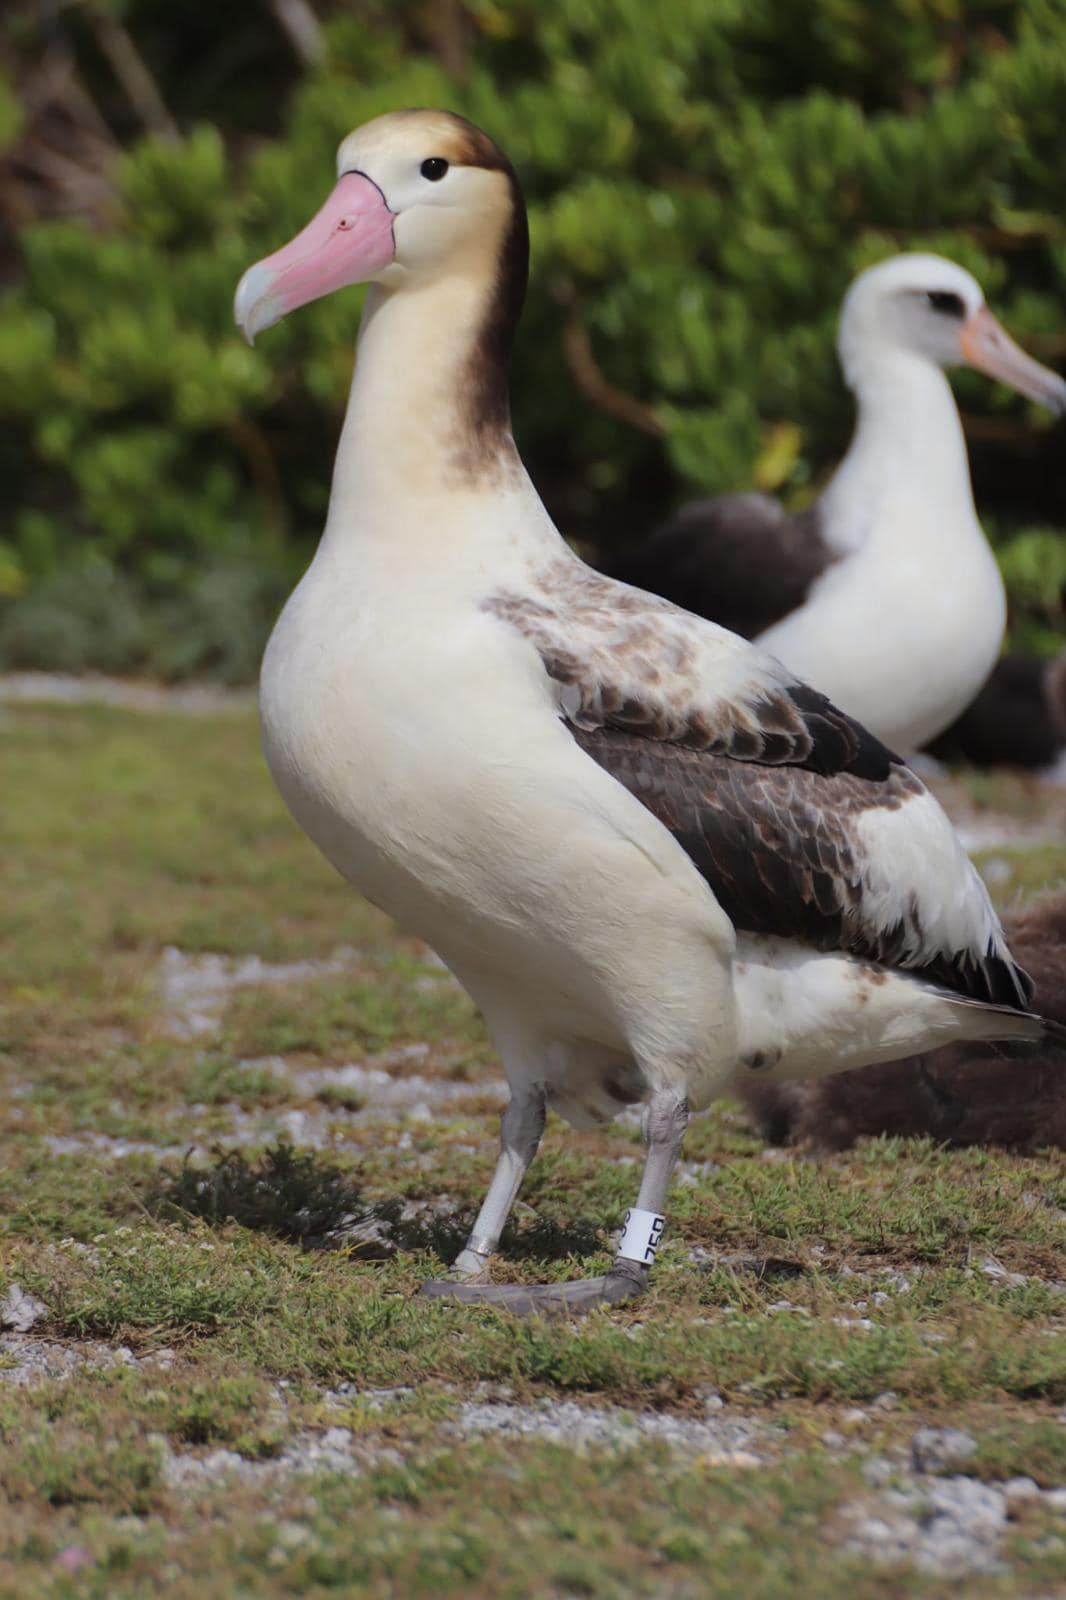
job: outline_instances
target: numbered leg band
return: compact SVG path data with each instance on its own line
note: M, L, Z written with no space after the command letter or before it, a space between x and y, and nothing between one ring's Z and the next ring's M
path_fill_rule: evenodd
M631 1208L627 1211L621 1237L616 1254L621 1257L650 1266L654 1261L665 1225L665 1216L638 1208Z
M471 1235L465 1247L469 1251L485 1258L491 1257L495 1252L495 1242L488 1237Z

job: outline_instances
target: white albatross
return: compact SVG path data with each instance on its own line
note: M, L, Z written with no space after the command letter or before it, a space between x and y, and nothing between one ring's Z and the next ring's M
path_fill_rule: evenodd
M890 747L909 755L949 727L972 702L996 664L1004 633L1007 606L1002 579L974 507L963 429L944 368L968 364L1060 415L1066 412L1066 381L1022 352L989 311L977 280L956 264L933 254L901 254L862 272L849 288L841 311L838 351L845 379L857 398L857 419L849 450L812 509L791 515L774 499L760 494L723 495L691 503L609 564L614 575L678 602L756 641L828 695Z
M772 658L718 627L590 571L564 544L526 475L510 434L506 363L527 280L525 206L511 165L486 135L452 114L420 111L381 116L343 140L335 191L297 239L244 274L234 312L249 338L296 306L347 283L371 280L323 541L270 638L260 684L266 759L291 812L327 857L361 892L434 946L483 1011L510 1083L497 1172L452 1277L426 1288L526 1309L616 1301L643 1288L661 1231L667 1189L690 1108L703 1108L738 1072L803 1077L899 1056L956 1038L1036 1038L1043 1032L984 890L938 806L904 765ZM551 1106L580 1126L644 1099L648 1152L639 1194L606 1278L534 1288L488 1283L489 1262Z

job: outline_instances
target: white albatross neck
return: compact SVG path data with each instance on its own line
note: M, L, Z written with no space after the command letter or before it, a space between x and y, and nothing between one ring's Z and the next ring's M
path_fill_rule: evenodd
M363 314L348 405L335 462L328 516L319 552L357 546L369 555L370 547L408 565L452 562L487 552L488 543L497 557L514 540L517 521L526 542L535 529L555 554L567 548L548 517L517 453L506 412L495 428L479 430L467 421L489 291L483 279L457 274L391 290L372 286Z
M1002 641L1006 602L1001 576L975 511L961 422L944 372L927 359L883 344L847 369L860 408L854 436L845 458L819 504L821 529L829 548L839 555L817 578L803 604L758 637L758 642L871 730L891 749L911 752L944 730L965 708L991 670Z
M850 349L844 360L846 375L857 402L856 426L846 454L820 501L825 535L833 550L845 555L876 539L881 528L897 542L910 523L916 535L924 538L934 523L938 540L985 541L974 504L965 441L955 400L945 373L925 356L883 342ZM878 514L891 505L897 515Z

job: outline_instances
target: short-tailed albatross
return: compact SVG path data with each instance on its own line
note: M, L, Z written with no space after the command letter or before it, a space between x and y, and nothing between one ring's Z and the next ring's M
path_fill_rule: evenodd
M495 1177L452 1277L427 1288L525 1309L618 1300L643 1288L662 1231L667 1189L690 1109L704 1107L738 1072L801 1077L900 1056L955 1038L1039 1037L1043 1030L984 890L941 810L910 771L863 729L765 653L716 626L593 572L568 550L528 479L510 434L507 358L526 287L526 209L511 164L486 135L457 116L420 110L379 117L342 141L336 189L297 239L248 270L236 291L235 317L250 338L297 306L344 285L370 280L324 534L314 560L277 622L262 665L261 712L266 758L290 810L330 861L364 894L434 946L483 1011L511 1084ZM610 1272L601 1280L535 1289L488 1283L489 1262L551 1106L580 1126L645 1100L645 1172Z
M860 273L844 297L837 348L846 381L857 399L857 419L849 450L813 508L795 515L760 493L725 495L691 503L608 564L616 577L658 593L753 639L827 694L892 748L910 754L943 732L971 703L997 662L1007 617L1003 582L975 511L963 432L944 369L966 363L1059 414L1066 412L1066 381L1022 352L992 315L977 281L958 265L933 254L901 254Z

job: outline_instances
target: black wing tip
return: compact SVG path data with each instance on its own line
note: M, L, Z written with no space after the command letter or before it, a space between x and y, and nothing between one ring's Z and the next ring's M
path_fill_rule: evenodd
M970 967L968 992L975 998L1000 1006L1024 1012L1030 1011L1036 987L1030 975L1008 956L991 951L984 958Z
M1033 979L1010 955L990 947L984 955L977 955L971 951L946 954L920 966L898 965L898 971L908 972L963 1000L1021 1013L1031 1013L1035 990Z
M1036 985L1032 977L1027 971L1012 961L1008 964L1015 984L1027 1009L1032 1006L1036 991Z
M804 683L798 682L789 686L787 694L802 716L813 741L813 747L807 764L815 770L828 772L847 771L855 776L876 781L885 781L893 767L906 768L905 761L855 719L838 708L826 695Z

